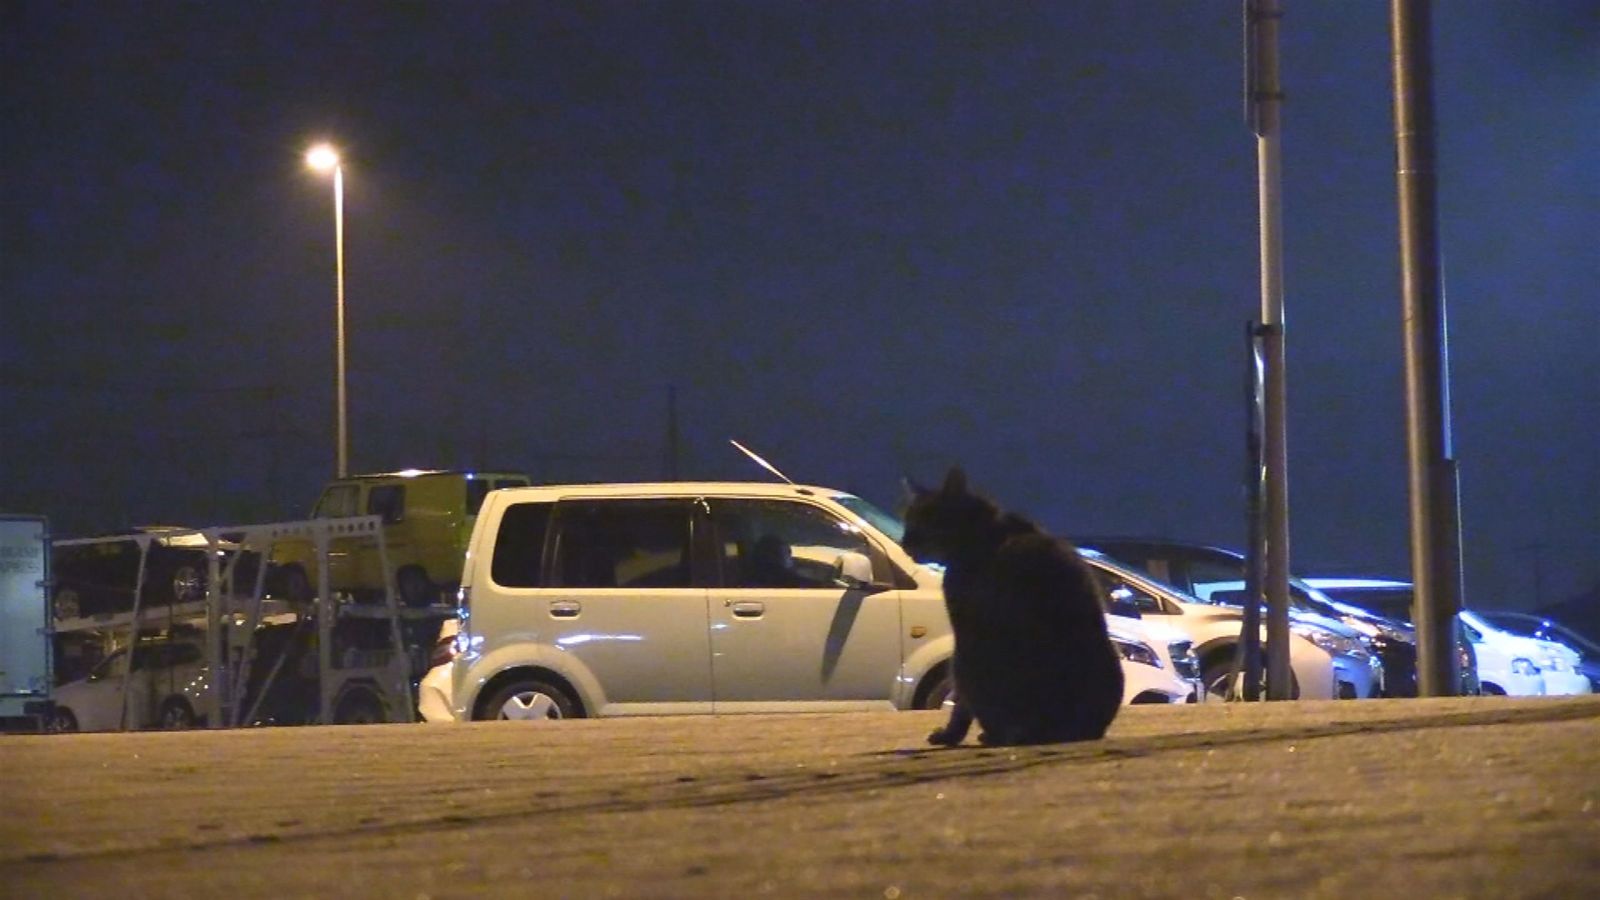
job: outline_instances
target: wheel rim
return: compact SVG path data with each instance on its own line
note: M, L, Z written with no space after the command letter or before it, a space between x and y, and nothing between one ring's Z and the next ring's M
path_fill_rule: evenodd
M500 709L500 718L510 720L538 720L559 719L563 717L560 705L555 698L544 692L530 689L516 693L507 699Z
M173 593L178 601L185 602L197 599L204 593L204 578L196 567L185 565L175 570L173 578Z
M56 733L69 733L78 731L77 721L70 711L63 709L58 709L51 717L49 721L49 731Z
M284 592L288 600L292 602L305 602L312 599L312 590L308 577L305 572L297 567L292 567L286 571L284 578Z
M1224 668L1215 674L1207 681L1207 692L1210 697L1227 701L1244 701L1244 672L1233 673L1230 669ZM1264 699L1266 695L1266 688L1264 682L1258 689L1260 698Z
M180 704L174 703L164 708L161 719L161 727L168 730L179 730L188 729L192 724L192 717L187 708Z

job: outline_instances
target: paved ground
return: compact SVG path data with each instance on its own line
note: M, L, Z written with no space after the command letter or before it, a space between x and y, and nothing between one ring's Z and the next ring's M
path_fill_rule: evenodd
M1565 700L1469 699L1129 708L1103 742L1018 749L923 749L937 713L905 713L383 726L0 738L0 896L13 897L561 896L566 897L790 896L897 898L957 896L1363 897L1600 897L1600 696Z

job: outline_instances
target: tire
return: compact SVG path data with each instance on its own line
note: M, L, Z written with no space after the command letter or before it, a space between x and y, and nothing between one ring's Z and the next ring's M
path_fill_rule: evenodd
M79 731L79 724L74 714L66 707L56 706L45 724L45 732L50 733L74 733Z
M409 567L399 571L397 575L397 589L399 601L406 607L417 608L433 605L439 597L438 589L420 568Z
M314 597L314 590L304 569L298 565L290 565L283 568L279 575L279 589L286 600L291 603L301 605L309 603Z
M920 694L920 698L916 704L916 709L929 710L937 710L942 708L944 703L954 692L953 674L947 664L939 673L928 680Z
M387 711L381 701L370 689L358 688L348 692L338 700L335 709L334 724L380 724L388 721Z
M171 593L173 602L178 604L205 599L207 575L203 567L190 563L182 563L172 570Z
M541 680L529 678L516 680L498 689L481 707L484 719L532 721L582 717L581 708L566 690Z
M1235 701L1243 701L1243 671L1236 676L1233 671L1234 651L1230 649L1226 652L1215 654L1211 662L1203 667L1202 678L1208 697L1214 700ZM1262 678L1258 696L1262 699L1266 698L1265 679L1265 663L1263 659ZM1233 683L1230 692L1230 679Z
M196 721L195 713L187 701L181 698L173 697L164 701L159 711L157 723L160 730L186 730L195 727Z
M78 618L82 613L81 602L75 589L69 587L60 589L55 593L52 603L53 616L58 619L69 619Z
M1203 667L1202 680L1209 697L1215 700L1243 701L1242 689L1233 698L1227 695L1227 683L1232 673L1233 656L1230 652L1225 654L1218 654L1210 665ZM1262 659L1262 677L1259 685L1258 698L1263 701L1267 699L1267 684L1266 661ZM1300 695L1296 675L1290 670L1289 699L1299 699ZM1236 677L1235 688L1243 688L1243 672Z

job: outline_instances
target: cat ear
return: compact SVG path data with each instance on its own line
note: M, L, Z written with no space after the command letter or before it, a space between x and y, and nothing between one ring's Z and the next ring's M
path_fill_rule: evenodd
M965 494L967 490L967 478L961 466L952 466L947 475L942 490L947 494L954 495Z

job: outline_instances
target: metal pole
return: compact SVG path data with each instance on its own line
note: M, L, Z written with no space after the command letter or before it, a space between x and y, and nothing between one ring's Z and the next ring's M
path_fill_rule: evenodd
M1279 81L1278 30L1282 12L1277 0L1252 0L1246 3L1248 101L1257 142L1261 269L1260 274L1261 316L1266 372L1263 447L1266 473L1264 542L1266 547L1265 590L1267 605L1267 677L1269 701L1293 698L1289 661L1288 594L1289 558L1284 310L1281 243L1280 109L1283 97Z
M1434 126L1431 49L1431 3L1426 0L1390 0L1400 245L1404 328L1411 553L1414 585L1413 616L1417 628L1419 692L1422 696L1448 696L1460 693L1460 674L1456 655L1457 621L1461 598L1459 483L1449 432L1448 371L1445 307L1438 264Z
M346 369L343 198L342 163L334 168L334 190L336 237L336 344L337 466L337 477L342 478L348 476L348 447Z

